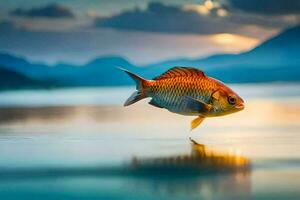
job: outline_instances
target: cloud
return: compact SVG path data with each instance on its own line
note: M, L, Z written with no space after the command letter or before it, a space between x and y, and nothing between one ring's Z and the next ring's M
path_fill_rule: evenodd
M96 12L98 11L93 10L89 10L86 12L86 16L87 16L93 19L100 17L98 13Z
M223 8L219 8L219 5L207 3L199 6L195 5L191 5L180 7L179 6L165 5L157 2L153 2L148 4L147 8L144 10L137 9L123 12L117 15L109 17L96 19L95 24L96 27L104 27L127 30L133 30L153 32L176 33L189 33L206 34L226 32L234 30L239 25L223 19L227 16L227 11Z
M33 17L33 18L37 17L54 18L74 18L75 16L73 12L69 8L56 4L51 4L43 7L35 8L34 8L27 10L26 10L19 8L18 8L9 13L12 15L19 16Z
M95 19L95 26L98 27L112 28L122 30L128 30L150 32L189 34L211 34L228 32L226 33L234 33L251 36L249 33L244 31L245 29L249 30L249 26L256 28L279 30L291 26L297 25L300 21L300 15L278 15L267 17L261 14L242 11L234 7L232 4L240 1L236 0L232 0L222 1L222 3L215 1L207 0L200 4L186 4L182 6L166 5L156 2L157 3L150 2L146 8L142 10L140 9L129 10L109 17L99 17ZM244 0L239 3L245 2L247 5L251 2L261 1L263 2L269 0ZM279 2L283 2L283 0L278 0Z
M3 51L23 56L36 61L55 63L61 61L72 63L84 63L99 56L112 55L119 55L128 59L136 64L146 64L171 59L186 57L197 58L217 53L232 52L238 52L246 50L254 46L259 40L252 38L242 37L234 35L218 35L165 34L145 32L125 31L106 29L92 29L61 31L57 32L53 31L37 31L25 30L21 27L17 27L11 22L4 22L0 24L0 52ZM265 35L265 38L270 36L270 33L262 32L258 35Z
M118 14L107 17L99 17L95 19L95 26L123 30L150 32L170 33L181 34L210 34L227 32L228 33L234 33L251 36L251 32L250 34L243 30L249 30L249 26L253 27L256 29L280 30L300 23L300 14L292 14L298 11L297 5L300 4L300 1L286 0L280 0L276 1L270 0L229 0L217 1L207 0L200 4L185 4L181 6L167 5L157 2L150 2L145 9L137 9L124 11ZM264 9L271 13L287 13L284 15L278 15L266 16L262 13ZM245 10L252 5L252 10L255 10L255 13L251 12L251 8L246 11L241 10L243 4ZM290 8L292 5L285 5L284 3L293 2L294 8ZM277 2L283 7L278 8Z
M265 15L274 15L295 14L300 14L300 1L298 0L227 0L227 3L234 8L244 11L252 13L255 13Z

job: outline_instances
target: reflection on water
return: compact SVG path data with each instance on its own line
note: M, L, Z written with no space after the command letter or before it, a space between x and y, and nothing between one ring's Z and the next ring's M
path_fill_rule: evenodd
M36 119L41 120L52 120L70 117L75 114L77 108L73 107L53 107L25 108L19 107L21 108L1 108L0 106L0 114L1 112L0 119L0 124L4 124L7 123L20 121L24 122Z
M220 152L215 152L214 150L210 150L205 145L196 143L194 140L191 140L191 154L164 157L154 158L147 158L133 157L130 162L124 162L128 164L101 167L103 166L91 167L83 167L37 168L14 169L4 168L0 171L0 176L2 180L12 178L37 178L59 176L85 176L83 175L92 176L128 176L139 177L137 176L151 177L155 176L160 177L179 177L190 176L194 177L212 174L221 174L238 173L248 174L250 171L250 164L248 159L239 155Z
M185 155L181 155L169 157L146 159L140 159L135 157L132 162L132 169L139 174L146 175L152 171L155 172L152 174L159 174L160 176L167 175L173 176L188 175L194 175L192 176L202 175L223 173L244 172L248 172L250 169L250 164L248 159L240 155L235 154L231 154L223 152L217 152L213 150L209 150L209 148L203 144L196 143L195 141L191 139L191 154Z
M168 199L181 198L198 199L249 199L251 192L251 186L249 174L250 172L250 164L247 158L239 155L221 152L217 152L209 149L206 145L196 143L194 140L191 140L191 153L186 155L181 155L169 157L154 158L146 159L134 158L132 162L132 168L135 174L136 174L145 178L134 181L133 188L139 189L148 188L150 187L153 192L162 195Z
M10 198L14 199L20 195L24 198L29 198L38 191L38 197L43 199L45 194L49 197L61 198L60 193L50 193L53 189L55 191L62 186L63 195L64 199L68 199L69 194L79 190L81 198L101 198L110 199L115 197L116 195L123 199L151 199L155 198L172 199L197 199L201 198L208 199L233 199L231 198L245 199L249 198L251 193L251 185L249 177L250 169L250 165L248 159L239 155L217 152L211 150L206 146L191 140L191 152L190 154L156 158L143 158L135 157L127 164L119 166L68 168L51 168L15 169L2 169L0 172L0 186L4 186L0 191L0 198ZM44 184L53 186L50 191L49 187L41 188L37 187L37 183ZM6 189L13 187L16 193L12 194ZM52 184L58 180L60 184L52 185ZM20 186L28 188L23 191ZM88 188L89 194L83 192ZM110 188L106 191L100 188ZM69 185L70 181L74 184Z

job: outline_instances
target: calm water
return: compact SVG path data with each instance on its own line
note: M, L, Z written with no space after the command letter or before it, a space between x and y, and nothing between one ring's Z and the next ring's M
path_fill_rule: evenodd
M151 106L145 100L133 106L124 108L120 105L130 95L132 88L99 88L43 91L0 92L0 199L102 199L106 200L113 199L139 200L150 199L292 199L300 199L300 85L281 85L255 85L233 86L246 100L246 110L226 117L206 119L200 127L193 131L189 131L190 122L193 118L173 114ZM189 138L190 136L205 149L204 155L195 158L195 149ZM247 167L240 168L240 158L247 159ZM233 157L238 160L234 164L230 163Z

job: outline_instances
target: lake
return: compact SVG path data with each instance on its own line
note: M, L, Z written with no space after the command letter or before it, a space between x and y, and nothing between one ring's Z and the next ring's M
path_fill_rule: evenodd
M300 199L300 84L277 84L245 85L231 85L233 89L246 100L246 108L241 112L222 117L206 119L197 129L190 131L190 123L193 117L182 116L148 105L146 100L125 108L121 105L133 91L134 87L104 88L85 88L48 90L8 91L0 93L0 199L62 199L66 200L83 199L122 199L126 200L183 199Z

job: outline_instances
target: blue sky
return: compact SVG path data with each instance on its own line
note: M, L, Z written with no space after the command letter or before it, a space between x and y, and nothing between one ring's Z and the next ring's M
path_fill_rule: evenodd
M0 1L0 51L19 55L35 61L51 63L63 62L82 63L99 56L112 55L120 55L135 63L143 64L181 57L197 58L223 52L241 52L251 48L285 28L297 25L300 21L300 1L294 0L181 0L163 0L157 1L143 0L30 0L12 0L8 1Z

